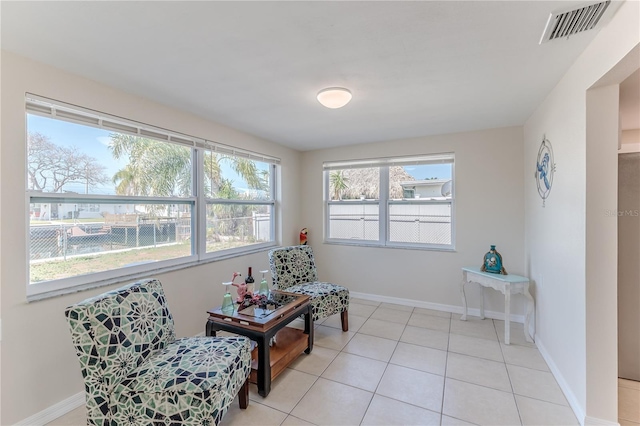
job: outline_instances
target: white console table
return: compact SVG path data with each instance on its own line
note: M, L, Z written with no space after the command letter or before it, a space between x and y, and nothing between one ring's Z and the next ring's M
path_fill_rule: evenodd
M533 342L533 337L530 335L529 326L531 318L534 312L534 300L529 291L529 279L525 277L516 275L505 275L482 272L479 267L462 267L463 279L460 285L463 305L463 314L461 319L466 321L467 313L467 302L464 288L466 283L475 283L481 286L481 294L480 317L484 320L484 287L492 288L504 294L505 298L505 344L510 344L510 304L511 294L523 294L527 299L527 312L524 327L525 338L527 342Z

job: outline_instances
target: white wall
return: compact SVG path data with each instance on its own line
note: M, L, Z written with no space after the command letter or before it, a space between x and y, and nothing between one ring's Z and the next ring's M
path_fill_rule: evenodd
M640 152L640 129L634 129L632 130L623 130L621 133L621 144L618 152L619 154L636 152Z
M2 359L2 325L1 321L2 315L2 290L1 281L2 283L1 272L0 275L0 381L1 383ZM3 189L0 183L0 241L2 241L2 195ZM0 385L0 425L2 422L2 409L1 411L2 403L2 388ZM2 55L0 55L0 88L1 90L2 68ZM2 103L0 98L0 129L2 129ZM2 175L2 150L0 149L0 178ZM2 267L2 244L0 244L0 272ZM1 148L2 142L2 134L0 131L0 146Z
M618 85L608 85L587 91L586 164L586 306L586 363L587 367L586 382L586 397L587 417L616 421L617 417L617 314L617 218L606 214L606 210L617 208L618 165L619 89ZM610 390L602 395L597 388Z
M506 269L515 274L524 273L523 254L523 218L522 127L505 128L419 138L313 151L303 153L303 179L302 222L309 230L309 242L313 246L318 266L319 278L348 286L351 291L391 297L396 297L452 306L461 306L459 287L462 266L481 266L483 257L493 243L503 256ZM323 244L323 194L322 165L324 161L436 153L455 152L455 252L431 251ZM504 312L504 298L494 294L487 298L487 309ZM468 293L470 307L479 307L478 290L474 288ZM512 312L522 316L524 303L518 295L513 302Z
M25 119L24 96L28 92L188 134L282 158L281 189L278 202L282 209L279 226L284 244L295 243L300 228L298 203L300 154L295 151L170 108L20 57L3 51L1 66L1 117L2 123L0 153L0 212L2 233L0 237L0 283L2 294L2 342L1 351L2 367L1 386L3 411L0 424L13 424L83 390L79 365L74 352L63 313L65 306L116 287L102 288L26 304L27 266L25 196ZM182 336L203 333L207 310L220 303L223 292L219 283L229 279L232 271L245 271L249 265L255 270L266 269L268 264L266 251L256 254L191 268L158 276L163 283L170 308L175 318L177 335Z
M612 20L600 32L544 101L526 122L524 128L525 228L527 272L536 283L537 293L537 343L550 364L580 421L598 419L602 421L617 422L616 388L611 386L616 377L609 377L605 383L588 383L587 376L598 377L616 363L615 349L606 346L606 339L599 339L606 334L615 335L617 331L611 328L611 321L607 321L603 329L594 330L587 328L587 316L595 315L595 321L601 314L615 319L616 311L610 312L615 303L615 285L603 300L590 300L590 304L602 304L606 311L594 312L587 310L587 218L587 176L609 176L618 172L608 163L587 163L587 138L586 91L601 77L619 62L640 41L640 30L638 24L639 2L623 3ZM543 209L533 177L537 153L544 134L553 145L557 167L552 191ZM594 229L591 238L595 241L608 238ZM587 360L587 342L589 336L589 350L602 352L602 356L591 355ZM601 210L591 212L591 219L603 214ZM601 260L595 257L591 260L596 265ZM592 249L595 256L599 248L595 245ZM609 281L597 285L609 285ZM594 363L597 358L602 364Z

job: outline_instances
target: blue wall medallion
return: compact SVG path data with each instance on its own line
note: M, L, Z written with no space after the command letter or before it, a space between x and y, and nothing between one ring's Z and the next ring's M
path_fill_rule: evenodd
M552 188L554 174L556 169L552 147L550 141L546 139L546 136L543 136L543 140L539 149L537 160L535 175L538 192L543 201L543 207L545 207L545 202Z

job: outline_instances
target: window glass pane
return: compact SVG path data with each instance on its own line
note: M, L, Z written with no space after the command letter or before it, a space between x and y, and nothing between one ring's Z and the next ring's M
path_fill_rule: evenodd
M345 201L345 203L329 204L329 238L379 241L379 206L376 204L364 204L356 202Z
M427 244L451 244L451 206L449 203L443 204L431 204L422 202L416 203L407 204L396 204L390 203L389 208L389 241L394 242L420 243Z
M34 203L30 204L30 283L70 277L188 256L192 255L191 242L191 204L118 204L114 203L92 204L62 203ZM81 206L94 206L86 209Z
M453 166L454 158L453 154L428 155L325 163L323 167L328 184L325 193L327 221L325 239L332 240L370 241L374 245L387 246L436 248L432 246L452 246ZM380 182L383 178L389 180Z
M334 170L329 171L329 198L332 201L345 200L358 200L363 199L376 200L380 199L379 186L380 169L376 168L361 168Z
M271 229L272 205L242 204L208 203L207 208L206 253L272 241Z
M206 141L91 111L65 104L27 98L27 157L26 190L30 256L29 267L30 283L39 283L27 289L33 295L63 289L65 285L86 285L146 271L162 270L189 261L209 261L201 255L231 248L241 248L232 253L242 254L256 244L274 243L275 203L274 175L276 166L262 156L219 146L212 148ZM206 223L205 228L195 227L196 223ZM204 164L202 174L197 165ZM197 216L201 210L206 218ZM199 251L204 245L205 253Z
M246 200L267 200L271 199L270 176L272 168L268 163L210 151L205 151L204 167L205 173L205 193L207 198Z
M391 200L424 198L429 199L451 199L452 177L452 164L428 164L424 165L396 166L389 167L389 188L390 192L389 197Z
M192 195L192 148L151 139L128 135L27 113L27 190L60 193L121 195L126 196L187 197Z

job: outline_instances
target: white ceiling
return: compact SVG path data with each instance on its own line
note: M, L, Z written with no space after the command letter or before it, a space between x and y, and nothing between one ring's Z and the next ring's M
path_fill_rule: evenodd
M583 3L570 1L278 2L1 2L1 38L2 48L124 90L300 150L304 150L402 138L523 124L596 34L594 30L567 39L538 45L550 11ZM318 90L331 86L345 86L353 92L353 100L345 107L334 111L323 107L314 99Z

